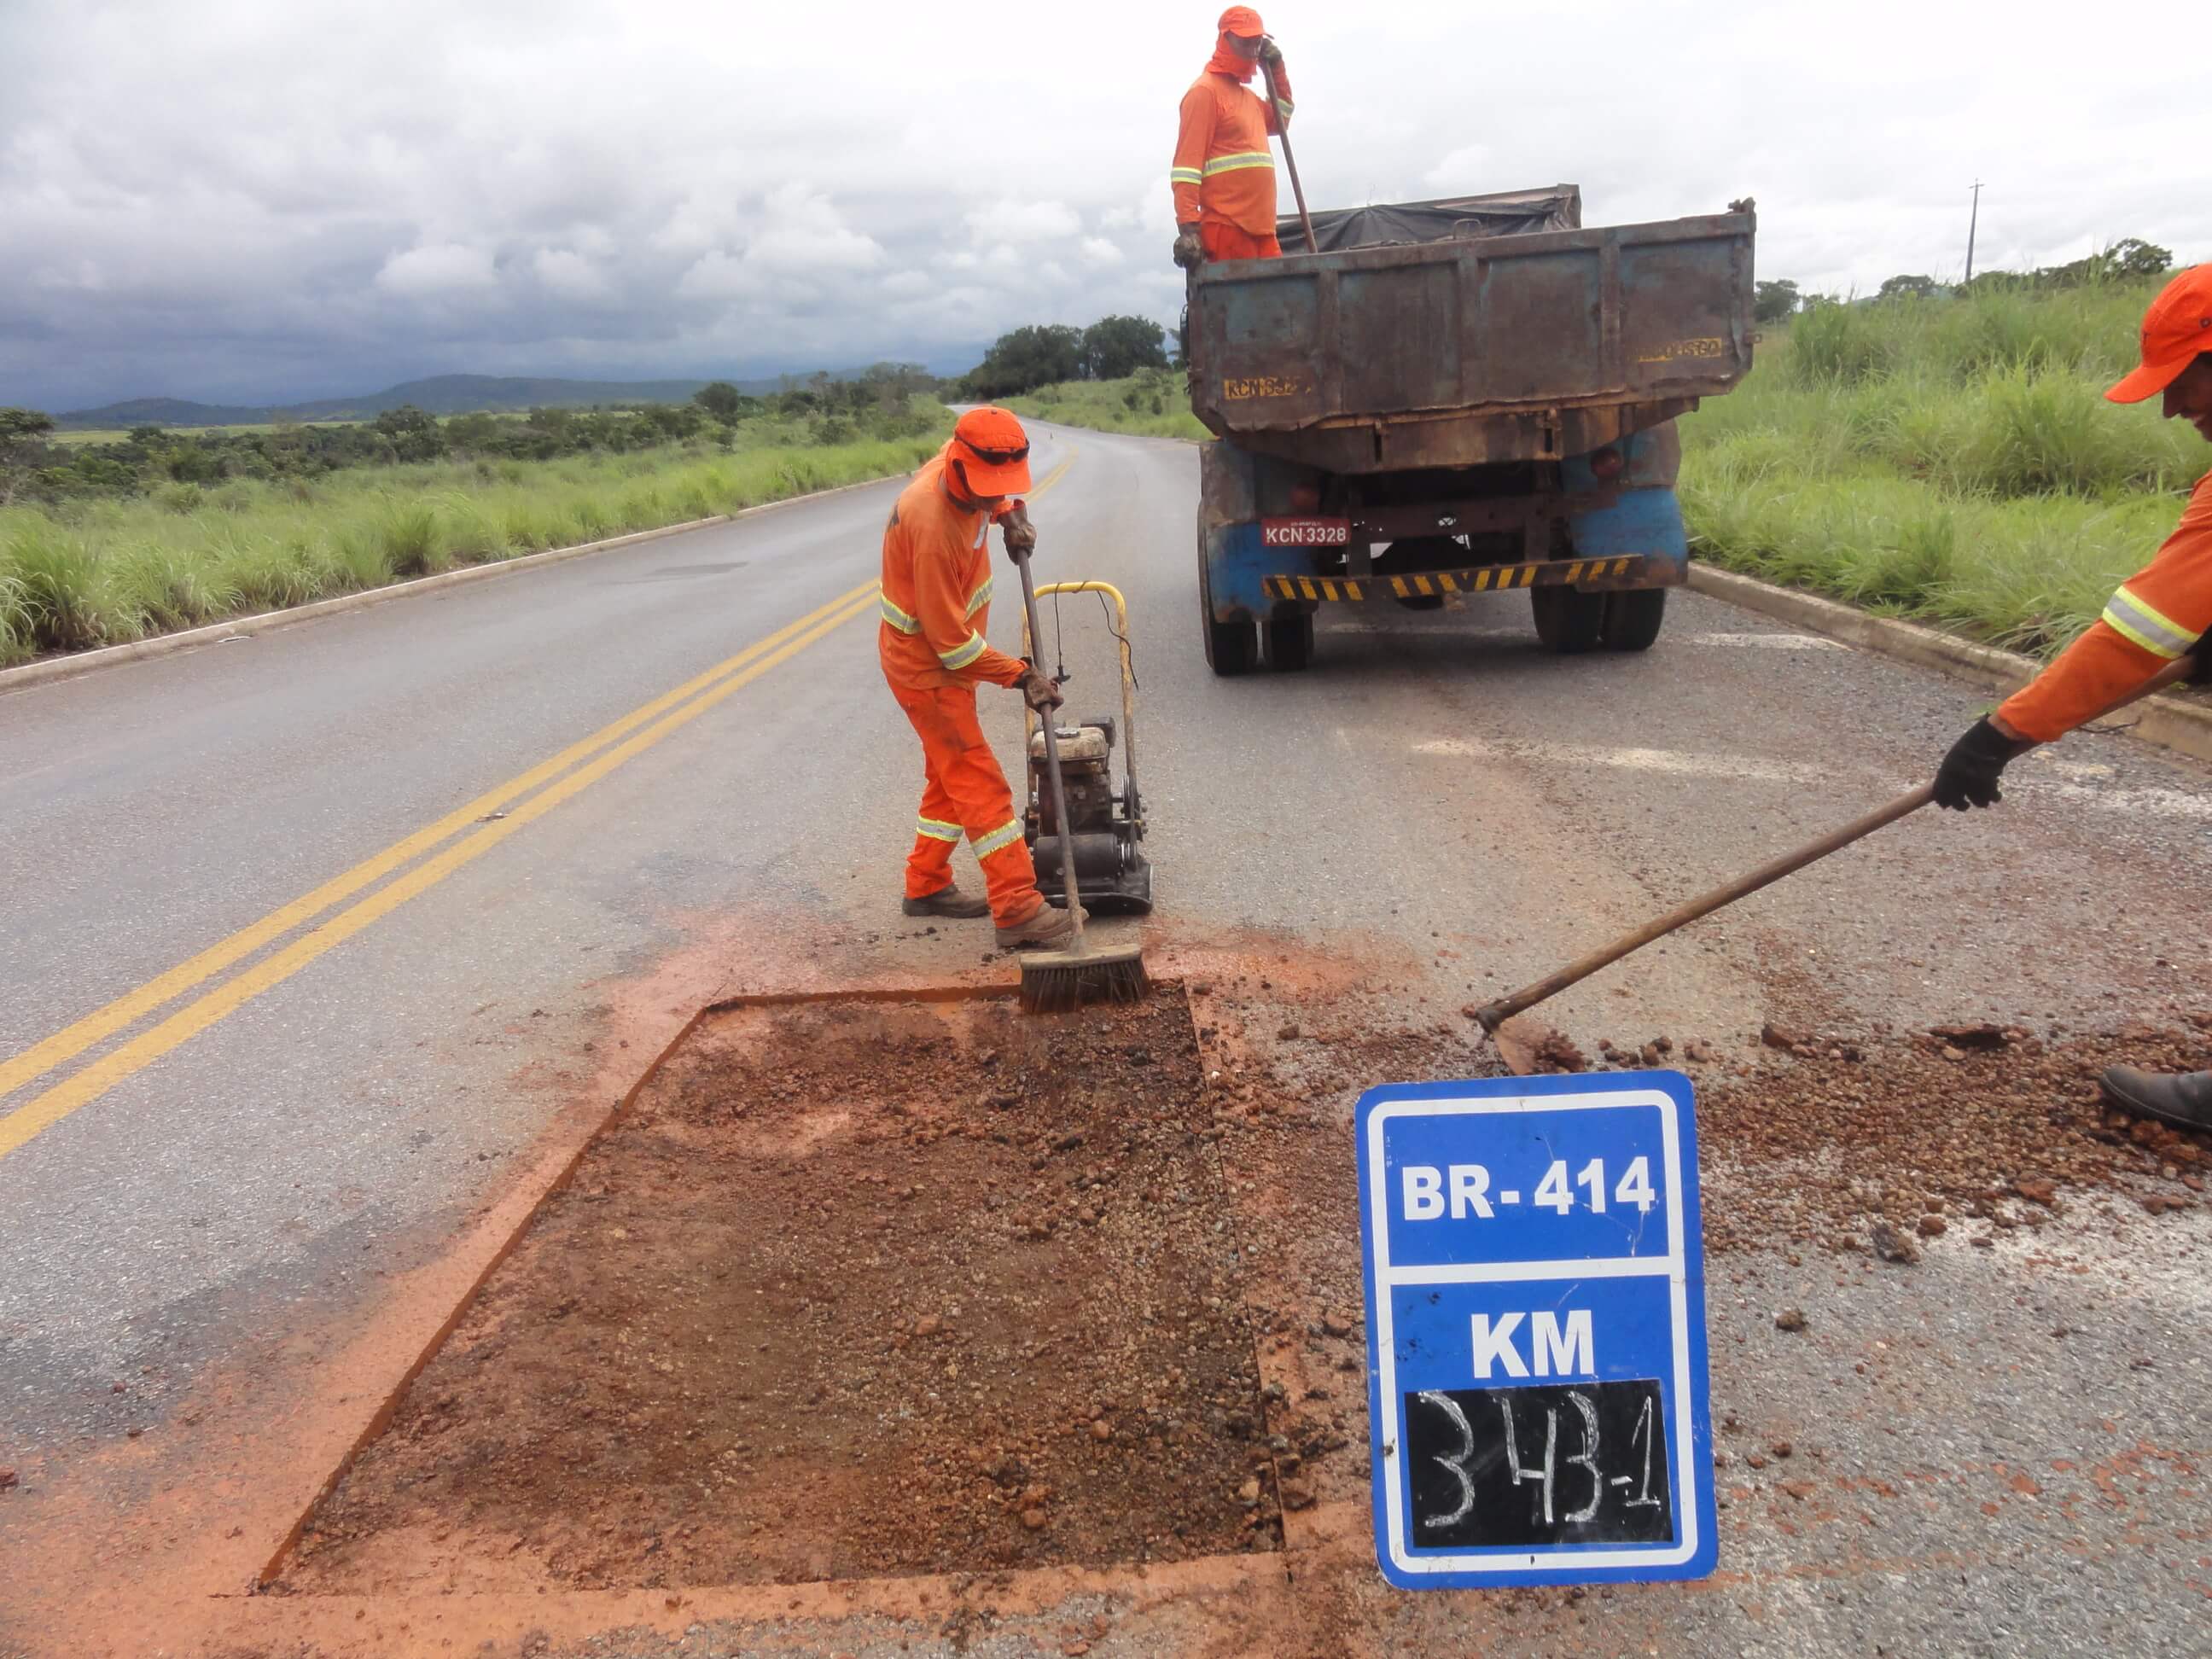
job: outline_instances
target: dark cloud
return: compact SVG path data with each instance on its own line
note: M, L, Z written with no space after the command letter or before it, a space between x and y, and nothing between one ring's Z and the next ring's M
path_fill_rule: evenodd
M9 280L0 287L0 398L61 408L153 392L238 401L332 394L442 370L626 375L774 372L896 356L955 364L1006 327L1133 310L1170 323L1180 306L1165 178L1175 102L1207 52L1212 11L1180 4L1034 9L988 41L951 27L941 9L848 5L797 14L724 5L391 0L373 9L204 0L191 3L0 3L0 209ZM1579 181L1594 223L1711 210L1746 192L1761 201L1760 270L1825 289L1869 289L1896 270L1955 273L1963 256L1967 183L1986 176L1980 264L2032 265L2140 234L2192 256L2212 252L2212 203L2201 161L2202 76L2186 54L2145 52L2143 40L2185 36L2195 15L2175 5L1986 15L1887 0L1848 10L1613 2L1492 15L1461 0L1402 0L1393 8L1267 7L1297 82L1299 156L1317 204Z

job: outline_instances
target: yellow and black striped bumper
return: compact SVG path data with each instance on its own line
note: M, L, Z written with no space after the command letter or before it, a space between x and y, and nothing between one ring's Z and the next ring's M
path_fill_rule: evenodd
M1556 561L1400 575L1376 575L1361 579L1339 576L1268 576L1262 579L1263 591L1271 599L1356 602L1529 588L1539 585L1567 585L1607 590L1640 585L1645 561L1638 555L1594 560Z

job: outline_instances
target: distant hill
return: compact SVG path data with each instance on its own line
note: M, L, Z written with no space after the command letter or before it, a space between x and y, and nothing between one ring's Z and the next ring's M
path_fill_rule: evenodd
M537 407L589 407L596 404L685 402L708 381L702 380L624 381L451 374L404 382L373 394L324 399L283 406L217 405L169 398L140 398L58 415L55 421L63 428L105 429L149 425L178 428L264 423L276 420L323 421L365 418L408 404L437 415L521 410ZM740 391L759 396L781 389L787 377L733 381ZM854 371L841 371L832 378L848 379Z

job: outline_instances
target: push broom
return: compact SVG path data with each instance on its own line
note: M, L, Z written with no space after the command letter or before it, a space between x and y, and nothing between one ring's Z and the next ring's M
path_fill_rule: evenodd
M1141 999L1148 988L1139 943L1093 946L1087 938L1079 888L1073 832L1066 800L1054 710L1041 711L1048 775L1057 828L1066 908L1073 930L1073 944L1066 949L1022 951L1020 1000L1026 1012L1064 1012L1091 1001L1133 1002ZM1012 555L1018 569L1030 640L1042 641L1028 552Z

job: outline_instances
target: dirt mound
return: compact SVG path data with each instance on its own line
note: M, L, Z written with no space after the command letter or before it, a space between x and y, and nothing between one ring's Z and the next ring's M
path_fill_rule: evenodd
M491 1586L662 1587L1163 1559L1274 1546L1275 1485L1236 1246L1207 1122L1190 1018L1179 992L1163 990L1139 1006L1031 1020L1005 1003L811 1006L732 1013L705 1024L623 1120L599 1141L313 1522L283 1585L318 1592Z

